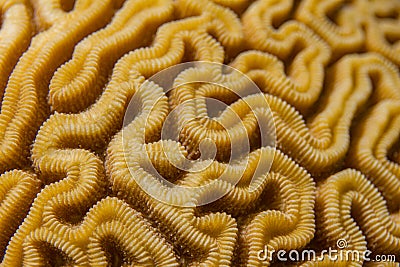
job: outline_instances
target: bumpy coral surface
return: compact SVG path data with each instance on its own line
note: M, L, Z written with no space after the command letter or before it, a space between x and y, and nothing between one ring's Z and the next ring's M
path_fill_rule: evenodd
M400 253L400 1L390 0L106 0L0 0L1 14L0 47L0 266L334 266L398 266ZM152 76L177 64L201 60L188 68L174 69L168 92ZM267 252L280 251L315 252L316 258L283 259L275 255L264 257ZM209 98L217 100L226 107L211 117ZM332 247L348 257L329 257L325 252ZM167 128L177 133L164 136ZM252 86L258 88L257 92L246 92ZM349 257L358 253L369 257ZM234 150L239 156L231 158Z

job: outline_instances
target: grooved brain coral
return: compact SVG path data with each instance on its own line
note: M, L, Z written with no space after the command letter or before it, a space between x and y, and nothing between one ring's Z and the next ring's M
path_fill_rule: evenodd
M335 266L399 266L400 250L400 1L392 0L151 0L0 0L1 14L0 47L0 248L1 266ZM152 80L153 75L176 65L168 83L173 85L169 92ZM226 107L212 115L209 99L217 100ZM245 143L249 150L233 159L228 156ZM176 139L163 135L167 124L176 130ZM249 94L243 93L251 84L260 90ZM266 132L275 141L264 143L262 137ZM199 61L215 63L205 69ZM269 121L266 128L261 127L260 118ZM184 62L194 62L190 68L182 68ZM215 155L204 155L213 150Z

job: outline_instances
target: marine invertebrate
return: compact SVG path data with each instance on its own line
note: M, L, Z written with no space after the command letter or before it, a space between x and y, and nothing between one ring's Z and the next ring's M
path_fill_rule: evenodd
M276 83L278 86L282 84L287 84L290 86L280 86L280 94L285 95L286 100L300 110L305 111L316 101L322 89L324 78L324 68L327 64L330 57L331 52L328 46L315 34L301 23L295 20L290 19L290 12L293 7L293 0L285 1L258 1L249 7L244 14L242 18L246 40L249 44L250 48L264 51L277 56L285 63L285 74L289 78ZM275 29L276 20L280 28ZM282 25L279 22L284 21Z
M10 238L23 220L28 212L29 208L40 189L40 181L31 173L15 170L2 174L0 177L1 182L0 191L0 233L1 231L0 240L0 248L1 252L0 257L3 258L3 252Z
M296 217L290 229L286 227L286 231L271 241L275 246L278 239L290 241L287 246L294 248L304 246L313 235L313 183L309 176L299 167L281 154L273 161L273 174L268 174L269 168L266 163L273 160L274 150L265 148L251 152L249 162L245 161L236 165L213 163L201 171L184 173L177 183L181 186L189 186L189 189L178 187L168 187L159 181L157 174L148 167L147 156L155 168L164 172L174 173L175 167L167 165L168 160L161 151L191 151L191 147L183 149L179 148L180 144L176 142L163 140L147 143L162 127L162 122L167 115L167 103L161 89L157 85L149 83L143 86L136 101L139 111L129 124L112 140L108 149L107 169L111 178L112 188L115 193L154 219L176 231L177 241L181 246L188 247L189 251L195 251L195 247L201 246L201 250L211 249L207 243L196 243L203 238L201 233L204 225L191 225L197 217L192 206L222 191L228 194L221 199L220 209L236 215L241 214L246 205L254 206L269 182L274 183L279 176L288 177L283 181L297 185L286 185L296 187L302 199L300 206L289 209L295 214L287 215ZM179 102L198 97L202 98L208 89L201 87L194 91L186 87L181 89L180 84L186 85L189 80L198 81L201 76L206 74L211 82L216 77L227 84L231 83L232 90L240 91L240 86L246 87L246 83L237 80L238 76L231 74L225 76L218 72L218 68L200 68L186 69L175 80L178 86L171 92L170 99L174 105L179 106ZM266 224L257 225L258 220L262 221L274 212L260 212L257 218L249 225L244 238L249 244L243 255L249 253L249 262L257 262L255 251L267 241L269 234L259 237L254 236L254 233L267 231ZM233 234L237 231L236 227L216 227L222 231L216 242L223 242L222 232L230 233L232 239L219 251L225 259L206 258L202 264L214 262L219 265L224 265L232 260L234 243ZM262 103L264 95L251 95L243 99L243 105L232 109L246 117L246 112L251 113L251 109L242 107L247 104L257 112L255 103ZM186 113L178 112L183 119L177 119L178 125L193 121L195 110L203 110L201 101L197 101L198 105L187 108ZM184 137L181 142L195 143L203 129L199 128L191 133L183 130ZM298 201L295 192L286 188L279 193L282 203L289 203L290 199ZM218 149L223 148L218 142L224 143L225 139L209 133L208 138L214 141ZM188 228L196 227L188 241L185 233ZM221 122L229 120L229 114L222 113L219 117ZM180 214L180 222L168 218L172 215L174 219L176 214ZM216 215L227 218L226 214L211 213L207 216ZM270 220L285 221L278 215ZM211 121L202 124L209 128L213 126ZM250 136L255 137L250 128L245 126ZM293 195L286 196L284 192L292 191ZM238 186L235 186L235 179L239 175ZM253 125L244 119L241 123ZM187 206L187 208L175 207L171 205ZM289 172L282 172L286 165ZM218 92L218 88L210 87ZM198 220L206 220L203 216ZM288 212L283 206L283 212ZM208 227L212 227L211 220ZM286 179L294 179L290 182ZM158 145L163 143L164 147ZM157 199L152 198L156 195Z
M376 253L382 252L387 253L394 252L398 253L399 249L399 226L396 220L391 219L384 200L376 187L360 173L354 170L348 169L336 174L328 178L317 190L316 206L317 212L321 214L318 218L321 220L321 231L323 231L325 239L328 244L334 244L339 238L343 238L347 241L347 245L346 249L364 251L367 249L367 243L370 250ZM351 259L354 266L361 266L363 261L362 259Z
M295 14L295 18L302 22L312 29L328 43L332 49L333 57L337 58L347 53L356 52L360 50L364 44L366 38L363 28L363 23L367 14L364 8L364 0L359 1L333 0L321 1L307 0L301 2Z
M118 11L109 25L105 28L91 35L76 46L74 52L72 59L60 68L51 79L49 94L50 105L52 109L61 112L77 112L84 109L97 98L107 81L113 66L120 57L129 51L148 44L151 40L155 30L161 24L172 18L172 3L169 1L148 2L144 1L127 1L119 12ZM136 37L141 35L141 39Z
M45 31L41 32L33 38L27 51L20 59L10 77L5 91L0 118L1 139L0 160L0 172L24 166L27 162L29 151L29 146L32 142L38 128L48 115L48 108L45 100L50 79L56 68L68 58L75 44L85 36L107 22L108 18L112 15L112 3L105 0L95 4L88 0L81 4L70 14L66 14L59 8L55 19L52 12L38 13L38 17L45 19L50 16L51 23ZM49 4L45 1L34 2L39 6Z
M33 26L31 22L32 17L30 8L28 6L26 1L1 1L0 6L2 17L3 18L2 25L0 32L1 39L0 46L1 51L0 52L0 100L2 100L8 77L23 52L25 51L29 44L30 39L33 34Z
M73 224L77 223L87 210L91 206L98 200L105 195L105 183L104 170L101 161L88 151L69 151L64 150L59 153L54 153L47 156L54 156L51 162L42 161L39 166L41 170L41 177L50 177L43 180L47 183L51 183L42 190L35 199L28 215L16 234L12 238L6 252L4 260L4 265L18 265L22 264L23 246L25 238L34 232L32 238L38 238L43 241L44 233L39 230L42 225L49 224L56 222L58 227L71 228ZM73 234L69 236L70 240L74 235ZM54 216L48 216L52 214L57 214ZM68 214L64 211L68 209ZM61 231L56 232L61 235ZM57 239L52 239L55 243Z
M314 174L321 173L321 170L328 171L343 161L349 146L350 136L350 127L357 111L364 105L368 103L375 103L389 99L399 99L399 92L395 89L400 82L398 71L390 62L378 55L369 53L362 55L351 55L344 57L333 67L331 75L332 82L328 85L327 91L320 104L321 108L306 125L301 116L292 108L275 97L268 101L274 116L277 131L278 145L285 152L289 154ZM379 83L371 83L375 77L379 77Z
M258 252L266 248L271 251L281 249L298 249L306 245L314 235L314 217L313 213L314 203L314 183L305 171L280 152L274 154L274 161L268 174L265 178L265 182L277 188L276 196L267 196L275 202L265 210L252 214L248 218L246 223L242 227L242 232L241 237L244 247L239 261L249 266L260 266L269 261L262 261L258 256ZM264 192L272 191L266 187ZM267 204L260 202L261 206Z
M390 153L398 153L391 148L396 149L396 142L398 142L398 137L400 133L399 124L399 110L400 106L398 101L388 100L377 104L364 119L357 129L354 140L354 144L350 151L350 155L348 160L350 165L358 169L368 176L371 181L379 188L386 200L388 207L392 210L397 210L399 207L399 164L395 154L393 158ZM369 131L373 124L375 131Z
M399 127L400 76L398 68L399 3L393 0L373 1L312 0L258 1L232 0L156 0L100 0L40 0L26 1L0 0L3 21L0 33L0 90L5 87L0 116L0 172L8 171L0 176L0 240L1 266L51 265L107 266L112 264L150 266L268 266L280 262L278 257L260 259L258 252L264 249L306 251L314 248L321 260L292 260L290 264L301 266L394 266L396 262L381 263L358 259L333 261L321 251L347 241L343 253L374 251L372 255L399 253ZM160 75L164 69L169 75Z
M96 224L94 229L86 229L92 235L89 237L90 241L88 249L88 261L91 266L107 266L111 259L107 259L107 245L110 245L110 240L116 242L118 248L127 252L123 254L126 259L118 259L125 264L136 264L146 266L178 266L177 258L175 257L172 246L166 242L162 236L158 234L146 219L144 219L140 213L130 208L128 204L116 198L106 198L101 201L88 213L88 217L91 216Z
M365 40L366 46L369 50L378 52L390 59L398 65L400 64L399 49L399 42L400 36L397 30L399 25L400 4L396 1L386 1L382 3L378 3L377 1L373 1L370 7L365 6L365 10L369 10L369 15L366 19L365 25L367 38Z
M177 207L154 199L142 189L136 181L142 180L141 185L162 196L163 200L170 198L172 203L179 204L186 203L190 205L196 201L188 190L187 194L180 189L176 195L171 189L165 188L144 169L139 166L145 159L146 150L143 150L143 134L135 130L146 122L156 129L162 126L160 117L166 116L167 101L165 97L158 101L160 93L162 97L162 90L153 85L151 90L144 90L142 110L127 127L112 140L108 149L107 169L112 180L113 191L132 205L141 210L151 218L167 226L169 237L173 234L179 243L188 249L193 256L197 256L194 260L204 265L227 265L231 260L237 232L235 220L225 213L213 213L196 217L194 207ZM154 130L150 127L146 134L154 134ZM130 174L131 170L135 172L135 180ZM145 119L150 114L149 120Z
M22 261L24 265L38 265L70 264L82 266L106 266L114 260L123 264L136 264L148 266L179 266L171 248L162 237L158 235L147 221L139 213L132 209L124 202L115 198L105 198L90 209L80 224L74 228L63 229L53 221L57 219L47 212L48 217L52 218L49 222L29 234L24 241L24 252ZM121 250L121 256L117 255L118 250ZM77 232L73 236L69 232ZM116 253L110 257L109 253ZM113 248L108 246L115 244Z

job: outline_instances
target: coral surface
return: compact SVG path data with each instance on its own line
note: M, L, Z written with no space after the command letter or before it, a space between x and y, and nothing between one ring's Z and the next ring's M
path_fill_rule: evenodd
M20 0L0 0L1 16L0 47L0 266L335 266L399 266L400 250L400 1L392 0ZM302 257L284 261L276 254L266 257L266 253L280 250L299 253ZM226 107L212 115L210 99L215 99ZM161 81L154 77L172 66L175 73ZM332 257L325 252L331 248L341 252L341 257ZM315 252L315 258L303 256L311 251ZM189 68L179 63L195 62Z

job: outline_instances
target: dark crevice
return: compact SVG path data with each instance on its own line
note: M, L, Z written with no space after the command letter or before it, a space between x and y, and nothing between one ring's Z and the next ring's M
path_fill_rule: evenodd
M352 0L346 0L342 3L338 5L334 8L328 11L326 15L329 20L333 23L337 25L338 25L338 18L341 12L352 5Z
M292 49L286 57L282 60L284 64L284 70L286 75L290 77L290 73L293 66L293 62L296 58L298 54L302 52L306 47L306 45L300 42L297 42L292 48Z
M68 12L72 11L74 9L75 3L76 0L61 0L60 3L61 7L63 11Z
M40 246L39 250L45 260L45 262L44 266L60 267L63 266L74 266L74 264L73 260L66 255L63 251L57 248L50 244L43 242Z
M389 9L382 12L383 11L378 11L375 13L375 17L379 19L390 19L397 20L399 17L399 12L397 10L393 9Z
M391 45L395 45L399 40L400 42L400 34L385 34L385 38L387 42Z
M289 21L294 19L295 15L296 12L301 1L299 0L294 0L290 11L289 14L288 14L284 16L279 16L273 17L271 23L274 29L278 30L282 25Z
M108 264L106 265L109 267L118 267L122 266L126 264L131 264L131 262L127 261L125 258L124 254L125 254L118 243L119 242L117 242L113 240L109 240L106 242L104 242L103 247L107 260Z

